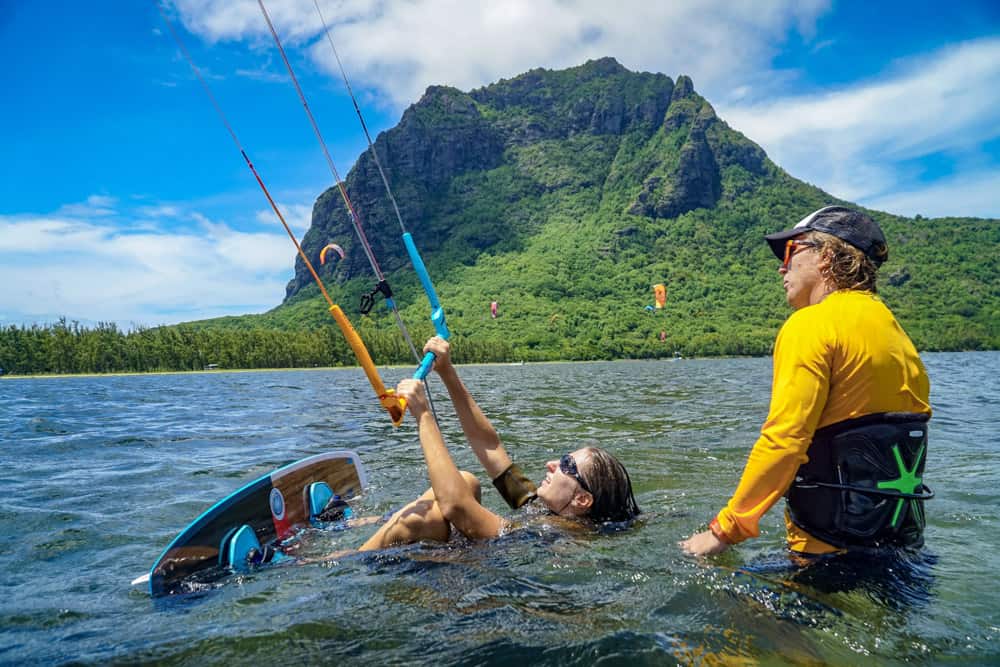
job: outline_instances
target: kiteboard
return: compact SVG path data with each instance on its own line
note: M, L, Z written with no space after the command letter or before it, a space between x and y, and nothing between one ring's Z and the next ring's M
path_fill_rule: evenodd
M349 451L334 451L309 457L280 468L244 486L205 511L172 540L147 574L132 582L140 586L148 579L150 594L155 597L188 590L187 583L246 569L256 562L269 561L281 542L308 525L339 518L349 518L350 510L345 501L359 495L367 484L365 471L356 453ZM341 510L330 515L331 507Z

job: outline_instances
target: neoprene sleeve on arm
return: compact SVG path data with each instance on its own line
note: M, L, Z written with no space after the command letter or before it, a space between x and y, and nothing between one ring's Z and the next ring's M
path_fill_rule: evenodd
M512 463L503 473L493 480L494 485L511 508L517 509L536 497L537 486L524 474L516 463Z

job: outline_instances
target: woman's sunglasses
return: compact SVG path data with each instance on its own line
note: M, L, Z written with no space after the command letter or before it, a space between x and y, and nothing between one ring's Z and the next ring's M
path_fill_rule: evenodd
M575 461L571 454L567 453L559 459L559 468L561 472L575 479L584 491L592 494L591 490L580 474Z

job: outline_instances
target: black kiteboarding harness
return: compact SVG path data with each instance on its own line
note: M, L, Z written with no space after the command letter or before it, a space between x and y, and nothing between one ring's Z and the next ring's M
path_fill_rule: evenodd
M921 480L926 459L928 413L878 413L844 421L817 430L808 451L809 461L801 466L786 496L789 514L793 523L810 534L838 548L895 546L900 547L918 547L922 545L925 522L923 503L935 495Z

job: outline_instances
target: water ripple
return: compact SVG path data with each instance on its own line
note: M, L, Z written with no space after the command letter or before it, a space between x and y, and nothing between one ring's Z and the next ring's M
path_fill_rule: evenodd
M155 601L128 586L194 516L231 491L285 463L330 449L354 449L366 464L371 485L355 509L374 516L399 507L427 488L426 466L410 422L395 430L372 399L364 375L356 370L0 380L0 429L4 458L0 476L0 662L220 663L278 661L395 664L538 664L763 662L767 664L996 662L1000 597L988 577L1000 564L992 545L1000 542L1000 439L992 425L1000 405L1000 353L926 354L935 412L927 477L938 496L928 508L927 549L917 558L886 559L877 567L840 559L801 569L785 556L781 512L766 516L760 538L704 563L680 555L676 542L704 526L733 490L768 407L769 359L740 359L465 367L463 377L528 475L541 478L545 462L592 439L618 454L628 465L644 515L633 529L607 535L571 535L529 518L522 529L491 542L418 545L298 566L275 567L193 588L188 594ZM431 379L443 432L459 467L479 471L439 381ZM317 556L358 546L373 528L330 533L312 530L301 535L304 552ZM510 513L484 479L484 503L496 512ZM406 372L389 368L386 381Z

